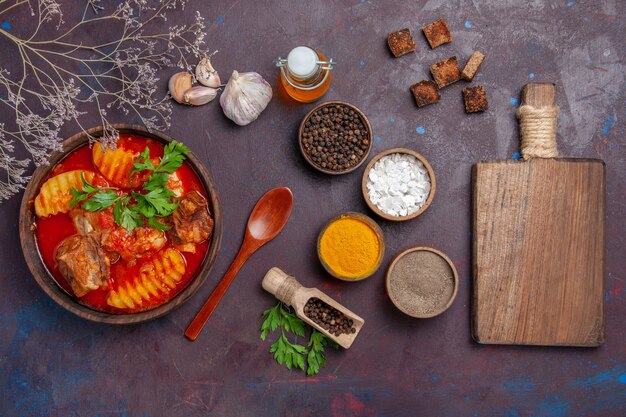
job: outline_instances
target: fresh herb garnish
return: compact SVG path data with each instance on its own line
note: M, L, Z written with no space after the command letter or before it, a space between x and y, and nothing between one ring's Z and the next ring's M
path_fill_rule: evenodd
M132 193L133 196L137 201L142 200L146 202L140 206L148 210L142 210L140 213L146 217L152 217L155 215L148 215L147 212L152 213L150 207L154 208L157 216L165 217L172 213L176 208L178 204L170 199L176 195L168 188L164 187L149 191L148 193L144 194Z
M162 232L169 230L170 226L167 225L158 221L156 217L152 217L148 218L148 226L149 226Z
M131 176L138 172L151 171L150 175L139 192L133 192L129 195L118 193L119 188L111 187L97 187L87 182L83 176L83 182L82 191L72 187L71 193L73 197L70 203L72 208L79 204L86 210L94 212L113 207L113 215L116 223L130 232L135 228L146 224L160 231L168 230L169 226L159 221L157 217L166 217L173 213L179 204L171 199L175 196L173 191L166 186L170 174L174 173L182 164L189 150L184 144L173 141L164 146L164 153L159 163L155 166L150 157L150 151L148 147L139 155L135 161Z
M127 195L122 198L118 199L114 206L113 213L115 222L122 227L130 232L138 226L143 225L143 221L139 212L133 209L137 206L129 206L130 199Z
M95 187L88 183L81 173L82 184L83 182L82 192L73 187L70 192L73 197L70 203L70 208L75 207L79 203L85 200L90 197L95 193L100 191L101 189Z
M261 314L264 320L261 326L261 333L260 338L264 341L269 333L274 331L280 328L280 335L276 341L270 346L270 351L273 355L277 363L284 365L289 369L295 367L305 371L305 365L307 375L314 375L318 373L320 369L326 366L326 360L324 352L326 346L330 345L335 348L338 348L338 344L313 328L308 343L308 348L297 343L291 343L287 337L286 332L290 332L301 337L305 337L304 322L293 313L289 308L279 301L274 307L266 310Z
M148 147L140 154L134 164L134 168L131 172L131 175L140 171L153 171L152 175L165 173L170 174L180 167L189 151L189 150L184 144L174 141L173 141L164 146L164 154L156 168L150 158L150 152Z
M96 193L91 199L84 202L82 207L89 211L97 211L102 210L112 205L121 198L111 190Z
M311 334L308 345L309 349L307 356L307 375L314 375L318 373L320 369L326 366L326 359L324 353L325 348L330 340L325 335L315 330ZM336 350L338 347L334 341L330 341L334 344L333 346Z

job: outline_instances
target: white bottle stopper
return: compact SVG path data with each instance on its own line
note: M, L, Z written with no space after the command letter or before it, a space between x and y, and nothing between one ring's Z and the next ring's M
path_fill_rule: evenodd
M305 46L300 46L291 50L287 58L287 65L290 72L292 74L296 77L304 79L314 75L317 69L318 54L312 49Z

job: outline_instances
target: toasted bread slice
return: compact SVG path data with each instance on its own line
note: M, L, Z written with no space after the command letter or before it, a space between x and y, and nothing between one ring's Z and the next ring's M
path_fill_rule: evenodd
M456 56L453 57L435 64L431 65L430 70L437 85L439 89L456 82L460 79L461 75L458 68Z
M438 102L440 99L438 88L435 82L428 80L423 80L411 86L410 89L415 99L417 106L421 107Z
M409 29L405 28L398 31L389 33L387 39L388 45L392 53L396 58L414 51L416 50L416 45L412 37Z
M473 87L467 87L463 89L463 93L466 113L470 113L483 112L488 110L488 105L487 96L484 87L481 85L477 85Z
M482 53L478 51L474 51L468 60L463 69L461 73L461 76L463 79L471 82L476 74L483 61L485 57Z
M443 44L448 43L452 41L452 37L446 24L445 19L440 19L423 27L423 32L431 48L433 49Z

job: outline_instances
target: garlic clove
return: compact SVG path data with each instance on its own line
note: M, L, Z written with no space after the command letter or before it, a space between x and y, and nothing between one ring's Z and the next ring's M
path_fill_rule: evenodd
M214 69L208 57L206 57L201 59L201 60L196 67L195 73L197 81L207 87L217 88L220 86L221 82L218 72Z
M183 98L185 104L193 105L197 106L206 104L213 100L217 95L217 89L201 86L194 86L188 90L184 93Z
M262 76L255 72L243 73L239 73L234 70L220 97L220 103L225 115L239 125L244 126L257 119L260 114L268 105L272 97L272 88L268 82L264 80Z
M173 99L179 103L184 104L184 93L192 87L193 79L192 75L186 72L180 72L171 76L169 80L168 85L169 92Z
M217 71L214 71L214 72L210 74L208 78L198 82L208 87L214 88L218 88L221 84L221 80Z

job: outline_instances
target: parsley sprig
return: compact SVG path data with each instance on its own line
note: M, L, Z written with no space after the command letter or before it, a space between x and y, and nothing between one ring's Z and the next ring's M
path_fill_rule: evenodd
M183 163L189 150L184 144L173 141L164 146L164 154L156 166L150 157L150 151L148 147L137 157L130 175L140 172L149 171L150 175L140 191L129 194L119 193L120 189L115 187L97 187L87 182L83 176L82 180L83 184L81 191L73 187L71 193L73 197L70 203L70 208L80 204L86 210L94 212L113 207L113 214L115 223L131 232L136 226L147 225L161 231L169 230L169 226L158 220L172 214L179 204L171 199L175 196L173 191L166 186L170 174L174 173Z
M265 341L268 334L279 329L281 334L276 341L270 346L270 352L274 354L274 358L278 364L285 365L289 370L293 367L306 371L307 375L314 375L318 373L320 369L326 366L325 347L329 345L335 348L339 348L337 344L323 334L314 329L312 330L308 344L308 348L299 344L290 342L286 333L291 333L301 337L305 336L304 322L293 313L289 308L279 301L274 307L266 310L262 313L263 322L261 326L261 332L260 336L261 340Z
M326 366L326 359L324 353L325 348L330 342L336 350L339 346L333 341L329 339L323 334L314 329L310 337L308 345L309 349L307 356L307 375L314 375L318 373L320 369Z

